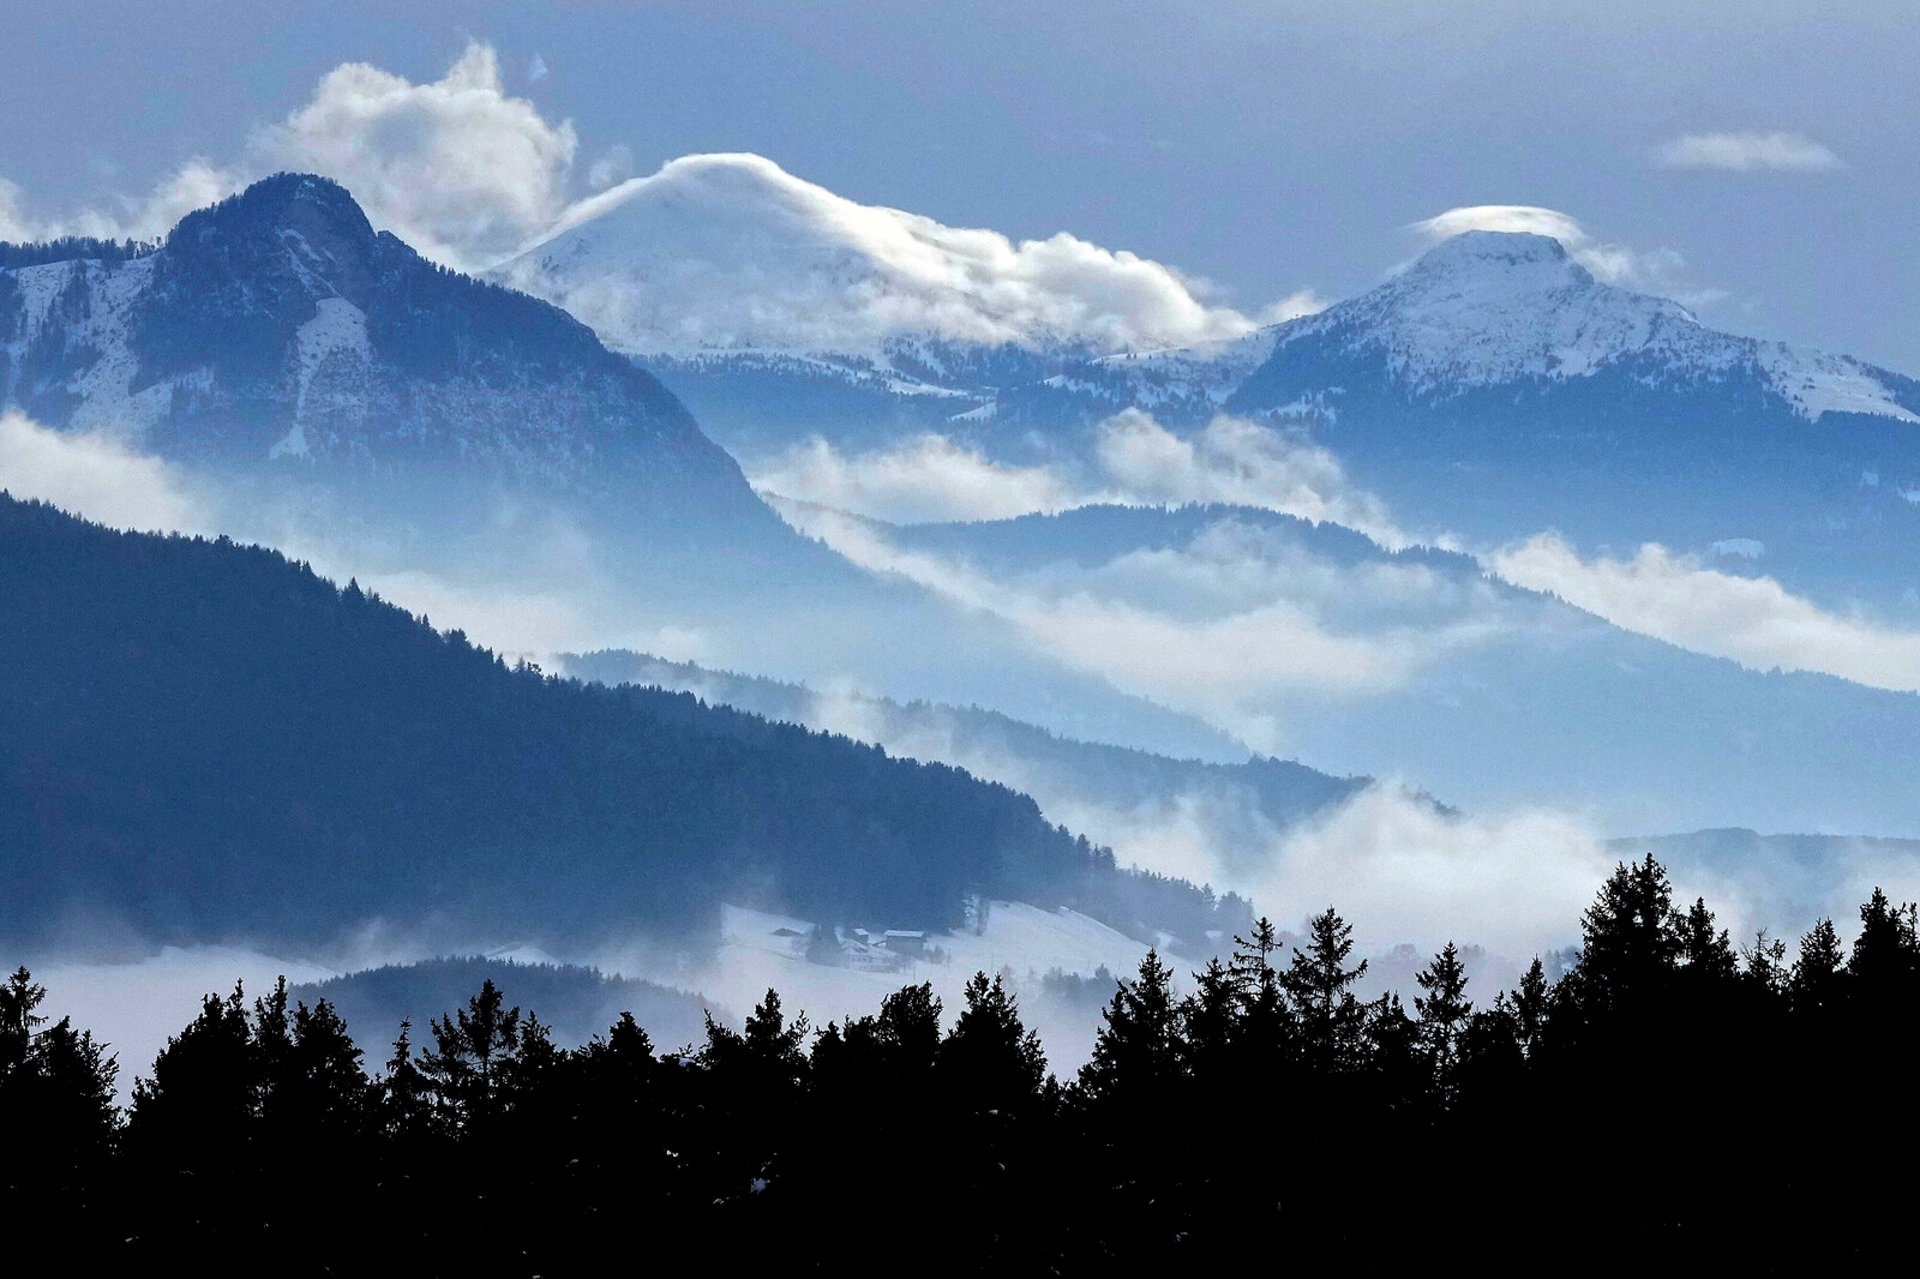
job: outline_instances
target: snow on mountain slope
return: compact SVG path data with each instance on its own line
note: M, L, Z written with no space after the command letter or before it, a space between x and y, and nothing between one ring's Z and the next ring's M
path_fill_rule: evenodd
M1084 390L1097 394L1123 394L1128 406L1155 412L1172 410L1189 414L1217 409L1247 375L1253 372L1272 354L1282 326L1270 324L1240 336L1181 347L1104 356L1093 364L1098 376L1082 376ZM1075 380L1065 375L1052 381L1058 387Z
M889 342L922 338L980 345L1064 346L1102 353L1236 337L1255 328L1254 319L1206 299L1201 288L1172 269L1125 251L1111 251L1065 233L1019 243L991 230L955 228L901 210L860 204L788 174L770 160L748 154L690 155L585 202L554 236L496 269L496 278L567 307L619 351L684 356L710 351L835 352L884 359Z
M1442 398L1470 389L1533 379L1564 380L1585 377L1628 358L1651 360L1668 376L1708 382L1750 371L1808 420L1830 411L1876 414L1920 425L1920 417L1872 367L1852 359L1723 333L1707 328L1678 303L1599 282L1552 237L1527 233L1468 231L1442 242L1409 268L1370 292L1280 328L1273 358L1284 361L1291 349L1320 342L1343 354L1379 357L1395 383L1414 396Z
M1439 528L1488 549L1552 529L1588 551L1656 543L1678 554L1706 555L1719 545L1762 549L1752 566L1838 615L1877 610L1906 620L1920 607L1913 567L1920 552L1920 509L1901 495L1920 484L1920 382L1848 357L1715 331L1676 303L1600 282L1554 238L1526 233L1468 231L1447 240L1371 291L1280 327L1273 354L1224 399L1225 410L1258 418L1288 417L1337 455L1350 476L1418 527Z
M600 345L585 328L554 307L432 266L391 235L375 232L347 191L324 178L287 174L261 181L236 197L189 215L156 250L125 260L61 260L0 271L0 402L57 429L109 433L171 461L208 462L270 476L373 473L613 489L642 505L692 501L694 508L753 512L759 506L732 461L700 433L683 406L650 376Z

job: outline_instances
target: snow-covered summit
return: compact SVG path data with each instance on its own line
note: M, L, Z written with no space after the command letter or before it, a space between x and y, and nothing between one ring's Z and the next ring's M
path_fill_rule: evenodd
M493 277L567 308L616 349L630 354L683 356L732 351L855 355L884 360L892 343L914 341L1080 348L1093 355L1238 337L1256 327L1253 318L1206 299L1200 286L1168 267L1126 251L1112 251L1067 234L1017 242L993 230L954 228L900 209L860 204L788 173L770 160L747 153L686 156L582 203L553 236L496 269Z
M1301 357L1381 360L1389 377L1407 393L1436 398L1516 381L1576 379L1632 359L1649 361L1664 378L1703 381L1749 373L1809 420L1829 411L1867 413L1920 423L1879 370L1852 359L1708 329L1680 304L1599 281L1553 237L1521 232L1468 231L1443 241L1410 266L1367 293L1281 327L1274 359L1277 364Z

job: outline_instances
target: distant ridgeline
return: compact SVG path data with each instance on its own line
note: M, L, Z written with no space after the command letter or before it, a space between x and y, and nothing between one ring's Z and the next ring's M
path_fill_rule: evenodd
M1367 788L1371 778L1333 776L1294 761L1255 756L1232 764L1071 739L989 709L861 696L853 706L871 732L861 736L913 757L951 763L1017 786L1048 808L1058 799L1081 810L1091 803L1129 814L1152 800L1172 806L1183 797L1236 792L1250 809L1278 827L1288 826L1328 811ZM607 684L634 683L682 691L772 719L823 728L820 695L805 686L724 672L620 650L564 655L568 672Z
M590 967L516 962L478 957L449 957L408 964L392 964L290 988L291 997L311 1003L327 1000L363 1041L359 1044L372 1060L381 1057L388 1046L386 1038L404 1019L421 1028L448 1009L457 1007L485 981L492 981L509 1002L537 1010L560 1045L581 1046L629 1013L656 1043L669 1048L704 1040L707 1013L725 1016L699 996L646 981L610 976Z
M344 591L273 551L220 541L116 532L0 494L0 596L10 656L0 691L0 833L11 889L0 901L0 935L49 931L74 912L115 920L158 939L327 938L370 918L439 928L446 937L563 941L644 928L704 936L721 900L766 905L822 921L869 917L930 929L959 923L968 892L1076 908L1140 937L1161 929L1201 946L1208 931L1242 927L1247 903L1170 879L1117 870L1111 854L1046 823L1031 799L952 768L890 758L882 750L659 691L588 686L517 668L348 584Z

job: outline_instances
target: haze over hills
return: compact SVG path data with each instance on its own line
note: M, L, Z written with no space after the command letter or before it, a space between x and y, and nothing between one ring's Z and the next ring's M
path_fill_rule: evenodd
M1177 874L1193 867L1163 865L1167 829L1180 826L1185 840L1219 850L1223 865L1241 858L1249 878L1263 874L1263 849L1286 830L1327 814L1368 786L1371 778L1331 776L1296 761L1260 757L1224 762L1072 740L986 709L919 702L903 703L850 690L825 691L617 651L565 656L568 673L609 684L633 683L692 693L704 700L878 745L894 755L950 764L1032 796L1048 819L1112 847L1119 862ZM1231 742L1214 747L1230 757Z
M1561 805L1621 834L1753 821L1778 829L1904 833L1920 829L1920 812L1903 799L1920 779L1920 698L1813 674L1754 671L1622 630L1551 597L1492 578L1473 557L1422 547L1390 552L1354 530L1255 509L1197 506L1176 509L1093 507L1011 520L895 527L790 510L867 564L914 577L1009 618L1035 641L1128 688L1247 735L1272 734L1267 747L1336 772L1406 777L1470 811L1502 811L1535 802Z
M1022 244L840 199L753 157L695 157L610 191L496 274L573 306L607 341L552 306L427 265L391 235L374 233L342 187L286 174L187 219L159 247L49 246L0 254L0 318L9 401L71 437L107 430L258 510L351 509L350 527L388 539L371 561L337 553L328 564L461 570L448 534L474 538L514 592L448 597L452 617L477 601L514 618L570 614L560 647L680 645L672 655L870 696L840 708L971 703L1070 737L1143 751L1119 772L1153 795L1130 816L1155 818L1206 787L1155 756L1196 756L1243 771L1246 747L1434 793L1477 813L1559 804L1615 832L1746 822L1778 828L1909 832L1911 698L1815 676L1769 674L1682 652L1488 575L1501 539L1552 527L1586 537L1589 505L1624 535L1734 549L1741 573L1837 563L1848 539L1867 538L1893 559L1906 501L1877 472L1835 501L1869 504L1844 520L1819 504L1853 443L1900 451L1912 384L1864 365L1712 333L1674 304L1599 283L1550 238L1482 233L1454 237L1373 292L1302 319L1234 311L1161 266L1066 237ZM1065 510L1050 518L882 525L776 497L774 516L666 386L690 387L722 439L776 448L805 435L882 451L934 428L949 444L903 464L972 467L958 481L1014 509ZM1717 439L1698 422L1758 433L1777 454L1722 448L1724 465L1769 469L1787 535L1746 536L1727 520L1767 492L1731 481L1681 493L1703 470L1670 451ZM1155 838L1257 844L1299 817L1262 776L1194 830L1155 825ZM1573 411L1580 397L1658 399L1676 422L1656 448ZM1095 823L1120 814L1115 786L1080 767L1045 806ZM942 751L992 777L980 736L959 745L941 720ZM1532 418L1520 446L1492 407L1516 392ZM1840 452L1795 471L1777 453L1838 439ZM1419 417L1470 417L1459 430Z

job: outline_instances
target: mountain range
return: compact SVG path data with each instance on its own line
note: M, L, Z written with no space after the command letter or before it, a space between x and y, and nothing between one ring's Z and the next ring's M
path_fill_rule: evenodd
M1370 290L1314 313L1259 327L1236 312L1160 325L1074 325L1007 307L961 272L913 278L904 249L860 230L861 206L809 197L799 180L728 157L695 157L583 212L578 222L499 270L498 277L567 305L682 395L716 438L753 466L816 434L844 450L871 450L919 433L939 433L1005 462L1058 462L1087 456L1095 424L1127 408L1144 409L1175 430L1193 430L1221 411L1271 422L1331 449L1355 481L1387 502L1416 534L1489 548L1552 528L1587 548L1629 549L1646 541L1720 560L1733 572L1765 572L1828 605L1910 617L1920 610L1912 566L1920 522L1920 382L1849 357L1717 331L1677 303L1600 280L1558 241L1539 234L1471 230L1447 239ZM735 300L707 304L687 282L694 270L739 282ZM774 299L765 309L743 308L737 296Z
M1756 822L1780 830L1920 831L1920 810L1906 800L1920 780L1920 697L1815 674L1751 670L1621 629L1552 596L1502 582L1468 554L1418 546L1392 551L1355 530L1254 508L1203 505L1174 508L1092 506L1010 520L897 526L861 521L854 553L974 598L1132 690L1222 723L1270 724L1280 751L1332 772L1406 778L1469 811L1494 812L1551 802L1622 833ZM846 520L812 517L829 532Z
M577 933L706 918L724 899L821 918L852 912L948 925L969 892L1075 907L1137 936L1218 934L1221 908L1197 888L1126 870L1055 823L1118 845L1202 809L1207 842L1251 847L1330 814L1377 776L1479 811L1563 804L1614 832L1751 824L1783 829L1919 832L1920 701L1826 676L1757 671L1680 650L1490 575L1480 554L1550 528L1595 551L1655 540L1874 618L1911 608L1920 383L1853 360L1713 331L1676 303L1606 284L1550 237L1468 231L1355 298L1272 324L1206 301L1162 268L1065 238L1019 244L841 200L749 157L706 157L620 187L483 282L440 269L370 222L340 185L285 173L188 217L154 245L73 241L0 250L0 402L69 437L105 437L219 493L235 543L132 538L11 502L8 577L33 655L11 678L11 704L42 736L10 746L11 841L42 858L33 911L130 910L159 935L207 939L256 928L311 938L387 909L412 922ZM1409 533L1400 540L1248 505L1089 505L1015 520L887 525L755 492L727 449L764 457L815 435L851 452L938 432L1002 465L1085 464L1115 413L1147 412L1179 443L1228 414L1325 452L1346 484ZM651 689L583 686L505 667L481 648L244 543L317 513L403 566L455 579L504 612L580 607L580 629L608 646L682 636L701 666L606 653L565 659L579 675L695 691L758 716ZM882 751L765 718L862 735Z

